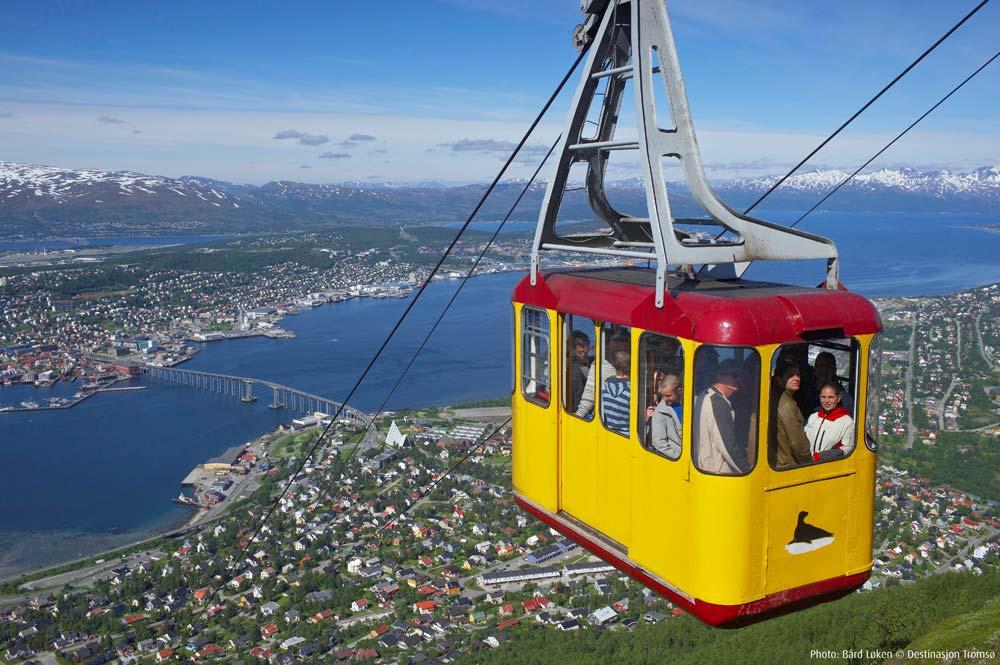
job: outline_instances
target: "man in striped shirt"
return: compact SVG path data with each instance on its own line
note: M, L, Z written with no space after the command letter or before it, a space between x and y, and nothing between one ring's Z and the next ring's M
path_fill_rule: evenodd
M601 397L602 414L605 426L609 429L624 436L629 436L630 403L630 352L626 350L615 351L612 357L612 366L615 372L615 376L606 378L603 383Z

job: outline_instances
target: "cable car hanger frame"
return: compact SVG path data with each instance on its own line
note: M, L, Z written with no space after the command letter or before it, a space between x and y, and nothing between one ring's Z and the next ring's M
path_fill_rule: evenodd
M754 260L826 259L827 265L825 288L839 288L839 261L837 248L830 239L742 214L725 204L709 185L702 163L665 0L582 0L582 9L589 18L574 32L574 42L579 50L589 48L587 62L575 94L558 149L559 159L553 164L533 240L530 271L532 286L538 283L541 250L568 251L656 261L655 306L662 309L666 292L668 266L705 266L700 274L706 278L738 279ZM606 192L607 164L611 151L638 150L649 217L639 218L622 214L608 200ZM586 188L590 206L610 231L560 236L555 226L573 165L587 163ZM677 159L694 199L709 217L705 219L682 219L672 216L661 160L665 157ZM636 82L634 88L637 140L614 140L626 84L631 79ZM675 227L679 224L719 226L731 235L706 241ZM655 100L656 74L661 74L669 109L661 109L662 118L672 118L673 128L665 129L658 124ZM593 139L583 136L596 97L603 97ZM608 85L602 94L599 86L606 78ZM684 274L694 279L695 271L689 268ZM654 66L654 54L661 63Z

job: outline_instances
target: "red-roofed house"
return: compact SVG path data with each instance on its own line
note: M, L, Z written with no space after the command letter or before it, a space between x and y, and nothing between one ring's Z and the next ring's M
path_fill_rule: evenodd
M386 624L382 624L373 628L369 634L372 639L374 639L390 631L390 626Z
M414 610L423 615L433 614L437 607L437 601L419 601L414 604Z
M272 653L270 649L266 647L257 646L250 650L250 654L252 657L257 658L264 660L270 660Z
M314 624L318 624L333 617L334 613L332 609L324 609L311 617L307 622Z
M210 643L205 645L202 649L197 652L197 658L209 658L223 653L223 649L215 643Z
M278 627L274 623L269 623L264 626L261 630L262 636L265 639L269 639L278 633L279 631Z

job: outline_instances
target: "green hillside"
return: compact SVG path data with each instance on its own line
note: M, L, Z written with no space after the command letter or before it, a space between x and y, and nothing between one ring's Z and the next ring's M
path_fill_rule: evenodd
M938 575L909 584L859 594L734 631L709 628L688 616L654 625L639 623L633 632L621 630L562 632L525 622L509 631L509 640L495 651L485 647L456 662L466 664L521 665L558 662L581 664L672 664L801 663L828 660L857 664L925 661L904 657L898 661L893 655L900 650L951 650L976 649L1000 654L1000 572L994 570L983 575L961 574ZM948 662L966 663L997 662L993 659L960 658ZM836 659L820 654L833 651ZM925 662L944 662L939 658Z

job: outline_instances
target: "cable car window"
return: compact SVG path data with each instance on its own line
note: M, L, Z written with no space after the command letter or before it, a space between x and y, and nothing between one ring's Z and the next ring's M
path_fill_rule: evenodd
M782 345L774 355L772 366L768 456L772 467L781 470L845 458L853 451L855 438L854 412L859 345L852 339L832 339L814 342Z
M522 311L522 357L521 362L522 390L526 399L542 406L548 406L550 399L550 366L549 357L550 343L549 320L547 312L525 307Z
M593 320L572 315L564 315L564 340L565 350L564 354L563 405L566 412L588 420L593 419L594 389L594 372L593 368L595 347L593 342L596 338L595 333L597 326ZM584 402L584 394L588 395Z
M880 405L881 367L882 358L881 349L881 335L876 335L871 342L868 359L868 376L865 415L865 424L866 444L870 450L875 450L877 446L878 435L880 420Z
M729 347L701 345L695 353L694 368L696 383L707 386L696 396L694 417L692 421L692 452L696 467L704 473L716 475L744 475L752 469L756 461L760 371L760 357L754 347Z
M605 428L628 438L631 409L631 333L629 327L606 323L602 327L601 348L600 389L601 418Z
M639 416L637 423L639 438L644 448L672 460L679 459L682 450L683 412L685 404L683 392L683 349L677 339L651 333L644 333L640 339L639 352L640 381Z

